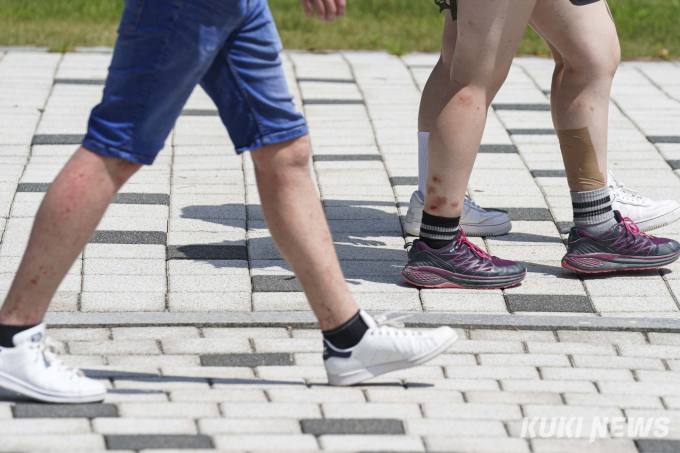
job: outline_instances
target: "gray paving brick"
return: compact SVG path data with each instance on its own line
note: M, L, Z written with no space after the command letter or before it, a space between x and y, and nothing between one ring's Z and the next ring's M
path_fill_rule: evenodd
M155 449L213 449L213 444L212 440L209 436L201 435L177 435L163 434L161 435L111 435L105 436L106 446L108 450L123 450L127 449L132 450Z
M17 403L12 409L15 418L84 418L107 417L118 417L118 411L115 405L109 404L74 404L70 405L62 404L49 404Z
M249 354L208 354L200 356L201 365L211 367L215 366L224 367L250 367L252 368L260 366L294 366L293 354L287 353L251 353Z
M253 292L301 292L302 289L296 277L276 275L254 275L252 278Z
M115 244L155 244L166 245L166 233L159 231L96 231L90 242L94 243Z
M674 453L680 450L680 440L674 439L636 439L635 443L639 452L642 453Z
M179 246L173 245L168 245L167 254L168 259L215 260L247 260L247 251L245 246L239 245L209 244L198 244L196 245L183 245Z
M356 419L306 419L300 420L303 433L316 435L316 436L332 434L355 434L359 435L374 434L404 434L404 430L403 421L396 419L372 419L368 418Z
M584 313L595 313L595 310L588 296L569 295L539 295L517 294L507 294L506 296L508 311L513 312L561 312Z
M38 135L33 135L32 145L77 145L81 144L83 137L82 135L74 134L42 134Z

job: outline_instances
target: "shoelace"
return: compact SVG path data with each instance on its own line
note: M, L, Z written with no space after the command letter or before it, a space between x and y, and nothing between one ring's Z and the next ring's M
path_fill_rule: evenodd
M462 230L461 230L458 237L456 242L461 245L465 245L473 251L476 255L482 259L487 259L489 260L493 258L485 251L480 248L470 241Z
M383 334L392 335L410 336L417 335L422 335L422 331L404 330L404 325L403 321L412 315L393 312L386 312L386 313L378 315L373 318L377 327L376 332Z
M56 342L49 338L45 338L44 340L39 342L34 346L38 351L35 357L36 361L42 359L47 363L49 367L54 367L61 371L65 376L71 379L79 378L84 376L80 370L70 367L65 364L59 359L57 351L58 345Z
M465 204L469 207L479 212L481 212L485 210L478 204L470 198L468 197L467 196L464 200Z
M608 176L609 182L610 193L612 200L619 199L626 201L636 202L640 202L644 201L644 197L639 193L626 187L617 180L613 175L609 174Z
M631 218L627 217L623 217L622 222L626 230L634 236L640 236L649 237L649 235L645 233L641 232L639 228Z

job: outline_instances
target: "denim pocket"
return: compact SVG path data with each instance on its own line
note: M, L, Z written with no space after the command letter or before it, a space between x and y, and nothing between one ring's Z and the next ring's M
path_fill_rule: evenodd
M146 0L125 0L125 6L119 28L118 30L119 34L133 33L138 29L142 16Z

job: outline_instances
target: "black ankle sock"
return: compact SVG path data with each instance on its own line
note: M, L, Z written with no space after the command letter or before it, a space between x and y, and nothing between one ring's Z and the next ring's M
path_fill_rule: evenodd
M0 324L0 347L6 347L4 348L14 347L13 338L15 335L25 330L35 327L36 325L19 326L11 325L6 325Z
M419 238L426 243L429 247L437 249L446 246L455 238L459 231L459 227L460 217L453 218L436 216L423 211Z
M354 316L337 328L327 331L322 332L324 339L330 343L333 346L339 349L347 349L357 345L361 340L368 329L368 326L360 315L358 311Z

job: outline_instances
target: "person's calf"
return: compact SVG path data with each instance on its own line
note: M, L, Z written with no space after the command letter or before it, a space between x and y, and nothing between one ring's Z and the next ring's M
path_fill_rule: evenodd
M67 272L91 236L109 204L123 183L139 169L139 165L113 158L103 157L80 147L67 163L51 185L37 213L26 250L16 275L0 311L0 324L30 327L41 323L50 301Z

